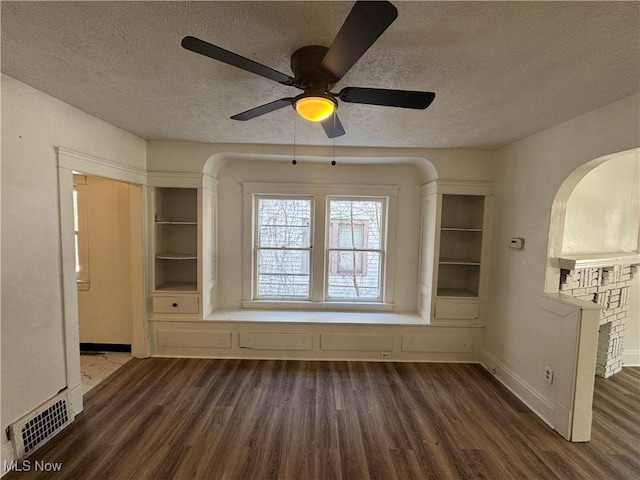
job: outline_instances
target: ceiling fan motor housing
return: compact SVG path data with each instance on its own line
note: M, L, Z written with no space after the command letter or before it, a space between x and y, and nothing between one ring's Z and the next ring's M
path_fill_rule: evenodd
M322 71L321 67L321 63L329 48L323 46L314 45L302 47L294 52L291 57L291 69L295 77L294 85L306 91L304 93L325 94L334 86L337 81Z

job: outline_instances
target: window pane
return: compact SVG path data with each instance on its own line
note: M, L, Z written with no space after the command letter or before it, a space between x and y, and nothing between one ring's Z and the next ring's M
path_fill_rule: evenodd
M76 189L74 187L73 194L73 202L74 224L74 230L76 233L79 229L79 225L78 218L79 214L78 207L78 193Z
M258 250L257 273L258 288L257 292L259 297L309 297L309 250Z
M338 248L364 248L364 224L359 224L339 223L338 232Z
M329 256L329 268L328 297L332 299L380 299L380 279L381 257L380 253L376 252L340 251L330 251Z
M78 235L76 232L75 237L75 271L77 275L80 271L81 267L80 263L79 250L79 244Z
M257 246L261 247L290 248L307 248L310 244L311 199L294 199L260 198L258 201Z
M382 244L381 240L383 216L383 200L330 200L329 204L330 218L330 236L329 240L330 248L341 248L356 249L360 248L369 249L380 249Z

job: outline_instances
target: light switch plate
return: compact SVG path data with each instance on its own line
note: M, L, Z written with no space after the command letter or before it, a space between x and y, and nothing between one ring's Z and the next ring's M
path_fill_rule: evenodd
M513 249L517 249L519 250L524 248L524 238L519 237L515 237L510 239L509 248Z

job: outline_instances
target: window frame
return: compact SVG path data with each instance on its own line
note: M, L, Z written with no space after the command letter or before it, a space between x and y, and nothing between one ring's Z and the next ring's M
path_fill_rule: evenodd
M242 308L267 309L272 308L313 310L393 311L393 294L395 270L395 235L397 220L397 200L399 187L394 185L366 185L242 182L243 196ZM380 295L377 300L327 299L328 263L326 248L328 244L329 223L329 197L360 198L386 198L386 253L381 262L383 270L380 282ZM298 197L313 197L313 204L310 231L310 299L267 297L256 298L254 293L257 286L254 241L256 233L256 196L274 197L279 195L287 198Z
M259 300L280 300L301 301L310 300L312 295L313 287L312 283L314 262L312 257L313 253L314 213L314 207L315 197L308 195L283 195L257 194L253 196L253 253L252 257L253 269L252 292L252 299ZM261 199L303 200L310 200L309 247L304 248L272 247L262 247L258 244L259 234L259 226L258 205ZM296 251L309 251L308 277L309 281L308 285L309 293L308 297L294 296L262 296L259 294L258 269L259 250Z
M324 294L325 302L340 302L377 303L384 302L384 290L388 241L388 222L389 196L329 195L326 198L327 207L326 224L326 236L327 240L325 246L326 253L325 266L325 289ZM381 201L382 208L381 217L379 248L375 249L369 248L343 248L331 246L331 224L335 223L339 226L345 222L339 219L335 220L331 219L330 205L331 201ZM338 258L341 252L356 252L362 256L362 274L367 275L366 261L368 253L377 253L379 257L378 283L379 293L378 297L372 298L329 297L329 285L332 264L329 258L332 252L338 252ZM353 224L363 224L363 245L368 245L369 232L365 221L357 221ZM335 273L340 273L337 267Z

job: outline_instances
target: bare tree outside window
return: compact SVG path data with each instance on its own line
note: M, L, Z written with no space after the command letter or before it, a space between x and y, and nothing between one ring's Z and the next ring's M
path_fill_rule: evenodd
M258 197L257 202L256 246L257 264L257 296L264 298L309 298L310 246L310 225L312 201L308 198L280 198Z
M328 290L327 295L329 299L379 299L381 287L381 270L383 250L383 221L384 199L369 200L329 199L330 226L328 248L329 265Z
M324 265L315 266L326 273L323 300L368 301L380 301L382 297L382 273L384 262L385 246L386 198L356 197L328 197L326 217L314 220L321 227L326 224ZM284 299L311 300L312 240L313 197L303 197L279 195L260 195L255 197L255 217L254 258L255 276L254 299ZM316 284L313 299L321 298L320 291Z

